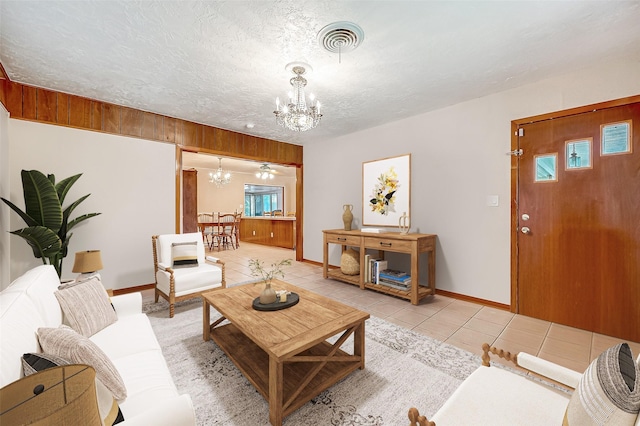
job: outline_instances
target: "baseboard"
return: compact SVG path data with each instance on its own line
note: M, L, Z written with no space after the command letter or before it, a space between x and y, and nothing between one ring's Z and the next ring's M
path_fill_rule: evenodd
M487 300L465 295L438 289L436 287L436 294L439 294L443 296L448 297L459 300L467 301L478 304L498 309L507 311L511 311L510 305L500 303ZM303 258L303 262L322 267L324 263L310 260L304 259ZM341 266L329 265L328 264L328 268L331 269L339 268Z
M113 291L113 295L118 295L130 293L139 292L146 290L151 290L155 289L155 283L151 283L151 284L142 285L133 287L118 289L114 289Z
M460 300L466 301L498 309L507 311L511 311L510 305L500 303L478 298L448 291L439 289L436 288L436 294L455 299Z

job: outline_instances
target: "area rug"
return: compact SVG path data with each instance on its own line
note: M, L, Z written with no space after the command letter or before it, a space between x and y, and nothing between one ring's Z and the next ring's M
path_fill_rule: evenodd
M467 376L482 363L478 356L372 316L366 323L365 370L357 370L285 418L284 426L311 425L357 426L368 425L408 425L407 411L412 405L428 416L433 415ZM191 395L199 425L269 425L268 404L213 341L205 342L202 338L202 303L197 299L177 304L175 318L168 318L168 304L162 300L157 304L145 304L144 309L149 317L178 390ZM344 346L345 351L352 352L352 342L347 341ZM212 320L218 314L212 309Z

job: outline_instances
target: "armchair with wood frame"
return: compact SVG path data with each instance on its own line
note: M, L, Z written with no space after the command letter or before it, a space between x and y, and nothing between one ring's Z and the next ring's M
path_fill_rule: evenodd
M513 354L486 344L483 344L482 365L469 375L429 420L412 406L408 413L410 426L485 425L551 425L620 424L640 426L640 356L635 359L628 343L620 343L610 347L593 360L585 372L581 373L524 352ZM515 369L508 369L490 365L490 353L505 359L515 365Z
M211 256L205 256L205 249L201 231L196 233L155 235L152 238L155 284L155 303L162 297L170 303L170 318L175 315L175 303L180 301L198 297L205 292L217 288L226 288L224 261Z

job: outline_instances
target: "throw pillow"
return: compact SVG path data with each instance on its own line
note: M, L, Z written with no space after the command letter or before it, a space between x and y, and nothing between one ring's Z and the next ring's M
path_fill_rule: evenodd
M184 267L193 267L198 266L197 245L196 241L190 242L172 243L172 264L173 268Z
M85 364L93 367L96 371L96 376L109 390L118 401L126 398L127 394L123 380L118 371L111 361L101 349L94 343L87 338L77 333L69 327L63 325L58 328L38 328L38 334L39 342L44 352L66 359L74 363Z
M113 323L117 320L117 316L109 300L107 293L99 279L94 278L87 281L55 292L55 295L63 311L70 326L79 333L86 337L89 337Z
M111 426L124 421L124 417L117 402L111 393L99 379L96 379L96 393L100 416L104 425ZM73 364L70 362L60 357L44 353L28 353L23 355L22 360L24 375L27 376L53 367Z
M619 426L628 425L634 425L640 409L640 368L635 362L630 347L626 342L609 348L597 357L589 366L581 378L571 398L566 410L563 425L603 425L607 424Z

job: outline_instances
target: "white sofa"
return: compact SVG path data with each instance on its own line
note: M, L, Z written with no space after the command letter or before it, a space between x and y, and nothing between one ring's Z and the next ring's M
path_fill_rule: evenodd
M195 416L190 395L180 395L174 384L160 347L146 315L142 313L141 293L132 293L111 298L118 320L89 338L111 359L121 376L127 391L127 398L118 402L124 418L123 426L140 425L195 425ZM41 352L36 332L39 327L55 328L63 324L63 313L54 293L60 284L55 269L49 265L41 265L29 271L14 281L10 286L0 293L0 388L23 377L21 358L23 354Z
M432 426L531 425L561 425L574 391L579 385L583 374L543 359L523 352L513 355L484 343L483 365L468 376L437 412L429 419L419 414L417 408L410 408L408 415L411 426ZM511 361L525 372L521 375L498 367L490 367L490 352ZM640 426L640 415L629 423L635 426ZM636 377L637 387L640 383L640 377ZM640 355L635 362L640 366ZM533 376L523 374L527 372L533 373ZM605 424L618 424L611 421ZM550 386L550 381L556 384Z

